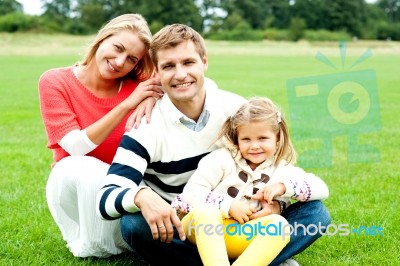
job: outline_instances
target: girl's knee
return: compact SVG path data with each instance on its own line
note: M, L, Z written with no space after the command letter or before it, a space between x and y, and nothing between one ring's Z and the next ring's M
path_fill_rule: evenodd
M192 218L195 220L201 220L205 218L210 219L215 219L222 220L222 214L220 210L216 208L208 206L203 206L201 207L195 208L190 212L193 212Z

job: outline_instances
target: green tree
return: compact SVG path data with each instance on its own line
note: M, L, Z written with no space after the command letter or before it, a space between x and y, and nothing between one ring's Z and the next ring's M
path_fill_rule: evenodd
M390 22L391 23L395 23L400 22L400 0L379 0L377 3L377 4L386 14Z
M344 30L351 34L359 37L362 36L362 20L365 15L365 7L366 3L362 0L342 0L328 1L328 0L324 2L327 9L326 18L329 22L327 30L337 31Z
M306 28L306 23L304 19L296 17L295 17L291 19L289 30L289 36L292 41L297 41L304 37L304 32Z
M288 0L221 0L221 7L228 13L227 18L234 13L238 14L250 25L252 29L264 29L265 27L270 25L274 27L284 28L289 26L290 19L289 12L290 5Z
M21 4L15 0L0 0L0 16L15 12L22 12L23 10L22 4Z

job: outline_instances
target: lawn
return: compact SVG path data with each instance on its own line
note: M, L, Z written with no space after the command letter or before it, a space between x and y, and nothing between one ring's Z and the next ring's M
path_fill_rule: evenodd
M289 114L295 110L319 118L319 122L309 123L307 127L292 127L293 140L300 157L305 157L302 163L313 162L306 170L314 173L323 178L330 188L330 196L325 202L333 218L330 236L325 236L295 258L303 265L397 265L400 248L400 233L396 228L400 223L397 204L397 197L400 186L398 160L395 156L399 143L400 124L397 116L399 111L400 93L396 92L400 83L400 44L393 42L356 42L348 44L347 55L343 63L337 43L287 43L265 42L254 43L208 42L209 68L207 75L215 80L221 88L235 92L247 97L257 95L269 97L279 104L290 123L298 118ZM51 153L46 147L46 139L40 115L37 88L38 78L46 69L69 65L79 60L90 37L76 37L56 35L18 35L0 34L0 160L3 171L0 180L0 265L131 265L132 257L128 254L106 259L76 259L69 253L47 208L45 197L45 186L51 163ZM332 127L328 118L322 115L327 103L321 103L317 98L299 105L291 104L287 91L287 82L291 80L296 82L307 77L317 77L317 81L323 82L333 75L345 77L351 81L353 71L371 70L377 76L361 76L377 83L369 88L379 96L369 99L375 115L373 122L363 126L350 125L343 131L329 137L331 145L328 156L324 153L320 157L306 157L310 148L322 147L321 141L310 138L314 131L324 134L322 129ZM348 154L354 144L348 143L348 136L356 136L360 144L376 147L373 159L367 160L369 155L356 148L354 154ZM347 237L335 233L335 226L344 225L350 230L362 228L358 234L351 231ZM355 67L349 68L365 51L371 48L372 56ZM325 55L338 69L333 68L315 58L318 52ZM351 162L354 157L360 158L358 162ZM329 166L323 166L322 162L328 162Z

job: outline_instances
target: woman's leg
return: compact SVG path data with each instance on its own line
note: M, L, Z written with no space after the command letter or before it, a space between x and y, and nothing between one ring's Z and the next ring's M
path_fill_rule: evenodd
M130 249L121 236L119 221L106 221L101 219L96 213L96 199L97 193L103 185L109 165L95 158L86 156L71 156L63 159L56 164L52 170L49 177L46 188L46 195L49 208L52 215L60 230L69 250L77 257L87 257L91 256L102 257L107 257Z

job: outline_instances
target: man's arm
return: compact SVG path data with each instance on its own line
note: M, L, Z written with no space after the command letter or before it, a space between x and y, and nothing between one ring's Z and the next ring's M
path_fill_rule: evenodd
M174 232L173 225L177 228L181 239L185 240L185 235L182 224L175 212L169 204L156 193L146 186L140 185L143 179L143 175L150 161L150 156L148 150L140 143L128 133L123 138L108 172L105 185L99 192L97 196L97 209L98 213L102 218L110 220L119 218L125 214L141 211L144 217L148 223L154 239L160 238L160 241L170 243L172 240ZM150 136L145 134L152 142L154 145L154 140Z
M98 214L103 218L109 220L120 218L122 214L138 212L139 208L134 204L134 199L138 191L146 187L140 185L144 172L147 167L150 158L146 148L128 134L125 133L111 165L108 171L105 184L99 192L97 196L97 206Z

